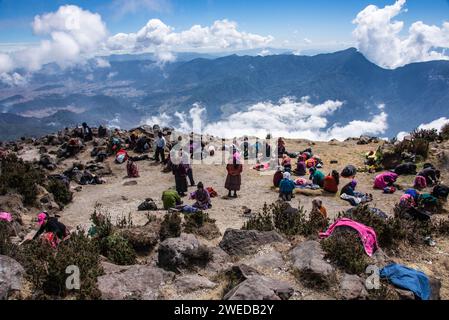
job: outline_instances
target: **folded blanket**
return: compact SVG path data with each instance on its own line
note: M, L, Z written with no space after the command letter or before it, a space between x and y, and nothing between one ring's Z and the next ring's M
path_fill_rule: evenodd
M329 228L326 232L319 234L320 238L326 238L332 235L336 228L341 227L349 227L357 231L363 244L366 254L371 257L378 247L377 241L377 237L375 232L372 228L347 218L343 218L338 220L333 224Z

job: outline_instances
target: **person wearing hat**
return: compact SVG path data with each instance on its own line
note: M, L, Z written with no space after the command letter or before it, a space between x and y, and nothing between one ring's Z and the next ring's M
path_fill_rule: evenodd
M40 212L37 217L38 221L38 224L40 227L36 234L34 235L33 240L37 239L41 235L44 233L51 233L56 236L60 240L62 240L69 235L68 230L66 226L62 223L58 221L57 217L50 217L47 212Z
M295 183L290 179L292 175L288 172L284 172L283 174L283 178L280 182L279 187L279 196L282 200L286 201L290 201L293 197L293 191L295 188Z

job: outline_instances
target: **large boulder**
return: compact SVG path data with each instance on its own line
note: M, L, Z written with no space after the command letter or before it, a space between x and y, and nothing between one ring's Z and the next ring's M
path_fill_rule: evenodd
M356 275L345 274L340 284L340 288L339 293L340 298L346 300L364 300L368 298L368 293L365 287L365 283L364 283L363 279Z
M272 252L265 253L254 257L248 261L248 265L249 265L256 268L271 269L275 269L280 270L286 267L286 264L282 256L282 254L276 251L270 251Z
M165 271L161 269L143 265L123 266L116 266L108 264L103 267L106 273L106 274L97 278L98 287L101 293L102 300L157 300L163 298L160 289L163 285L174 278L174 274Z
M226 252L231 255L241 256L255 253L261 246L277 242L282 242L286 240L278 233L274 231L261 232L254 230L247 230L227 229L219 245Z
M252 275L232 289L224 296L224 300L288 300L294 292L293 287L288 283L284 281L274 279L259 275Z
M15 260L11 258L6 256L0 255L0 300L5 300L9 298L12 293L22 291L23 280L25 273L24 268Z
M330 286L335 279L335 268L324 259L325 254L321 247L320 243L316 241L305 241L294 248L290 253L290 257L293 263L293 268L301 280L305 281L307 285L318 286L324 286L326 287Z
M195 269L198 267L204 268L212 259L212 252L208 247L201 245L197 238L191 234L181 234L181 236L176 238L169 238L165 240L159 245L158 254L158 265L167 270L179 272L186 269L190 270Z

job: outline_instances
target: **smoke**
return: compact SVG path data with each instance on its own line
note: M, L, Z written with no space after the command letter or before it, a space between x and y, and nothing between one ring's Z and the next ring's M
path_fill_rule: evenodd
M330 124L327 118L343 106L343 102L330 100L318 105L311 104L308 97L304 97L298 100L290 97L282 98L278 103L261 102L251 106L245 111L235 113L224 119L214 122L207 122L207 109L199 104L193 105L188 114L176 112L173 117L165 113L159 116L153 116L146 120L146 124L159 124L163 126L172 126L182 132L199 132L224 138L229 138L246 136L255 136L263 138L269 133L275 136L282 136L288 138L300 138L318 141L327 141L332 139L343 140L349 137L357 137L364 134L375 135L383 134L388 128L388 114L383 110L383 106L379 106L379 113L373 116L370 121L354 120L345 125L335 124Z

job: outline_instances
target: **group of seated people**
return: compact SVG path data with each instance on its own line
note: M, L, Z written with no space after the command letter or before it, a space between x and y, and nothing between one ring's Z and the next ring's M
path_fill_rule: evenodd
M165 210L174 209L186 213L194 213L198 211L206 210L212 207L211 198L215 192L209 188L205 188L203 183L199 182L195 191L190 194L190 199L196 201L191 205L184 204L178 192L174 189L169 189L163 192L162 195L163 206Z

